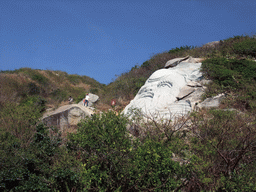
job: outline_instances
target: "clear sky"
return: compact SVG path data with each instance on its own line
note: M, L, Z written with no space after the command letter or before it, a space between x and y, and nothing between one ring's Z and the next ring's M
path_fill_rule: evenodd
M107 84L114 80L116 76L129 71L134 65L140 65L147 60L154 54L164 52L176 47L187 45L199 46L208 42L221 40L238 35L255 34L256 30L256 0L0 0L0 70L12 70L27 67L35 69L61 70L71 74L85 75L93 78L101 83Z

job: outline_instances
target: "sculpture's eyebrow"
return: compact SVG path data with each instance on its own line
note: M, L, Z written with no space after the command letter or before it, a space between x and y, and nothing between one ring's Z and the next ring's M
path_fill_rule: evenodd
M156 86L159 87L168 86L170 89L173 85L172 82L168 81L162 81Z

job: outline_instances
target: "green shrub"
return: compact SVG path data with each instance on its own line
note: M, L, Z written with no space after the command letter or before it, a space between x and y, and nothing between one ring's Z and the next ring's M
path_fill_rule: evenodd
M28 96L24 98L23 98L20 103L20 105L25 105L32 108L35 108L41 113L46 110L45 109L46 106L45 106L47 102L45 99L39 96Z
M70 191L81 188L80 177L80 172L77 166L76 161L72 156L72 161L64 147L60 148L62 142L60 135L56 129L45 127L42 123L36 126L36 131L32 137L30 144L25 147L21 143L28 143L20 139L19 139L9 132L5 131L0 132L0 154L1 152L0 161L0 191L52 191L56 190L65 191Z
M182 46L178 48L179 47L174 48L170 50L169 51L168 53L172 54L180 52L183 52L187 50L188 50L196 48L194 46L190 46L186 45L187 46Z
M132 177L131 184L135 186L135 191L171 191L176 189L182 185L182 177L188 176L186 172L185 166L181 167L179 162L175 162L171 159L172 155L171 149L163 145L163 143L150 139L148 139L136 149L132 163L134 167L131 171L132 171Z
M239 106L239 105L243 106L247 109L254 110L255 108L255 96L256 89L255 85L256 81L256 62L249 60L242 60L222 58L214 58L203 61L202 66L203 75L215 81L213 82L215 83L208 85L207 93L209 97L212 94L209 92L215 92L216 94L224 92L234 92L238 96L234 102L238 104L235 105ZM214 89L211 87L215 87Z
M35 125L38 121L41 116L40 109L32 105L22 105L24 104L19 105L14 103L5 103L4 107L0 110L0 130L2 131L6 131L10 133L14 136L20 139L21 139L23 145L26 145L30 142L31 134L32 136L35 130Z
M256 188L256 184L255 180L251 180L256 176L254 171L256 167L255 160L255 146L256 132L255 127L253 124L253 119L248 118L233 111L213 110L206 115L202 116L197 116L194 122L195 125L193 134L191 138L191 150L192 154L191 161L192 174L194 178L191 179L191 185L195 185L198 184L202 189L210 191L215 190L233 191L237 190L244 191L251 191Z
M85 183L87 190L93 187L97 190L113 190L117 189L120 185L127 178L123 177L122 179L122 174L126 175L124 169L129 159L127 155L130 153L131 145L131 141L126 131L126 124L127 120L121 116L117 116L113 113L103 113L101 116L95 115L90 119L81 123L78 130L76 134L71 134L70 137L71 142L68 144L70 148L75 147L76 150L81 149L81 157L84 164L84 169L83 182Z
M34 71L33 72L31 75L31 78L39 83L43 85L47 85L48 81L48 79L44 76L38 72Z
M90 91L91 93L96 94L100 91L96 88L91 88Z
M58 89L53 90L50 94L53 99L56 100L60 102L60 101L67 100L67 99L69 96L69 95L66 90L61 89L57 88Z
M81 81L81 77L78 75L69 75L67 76L69 81L73 84L75 85L79 83Z
M247 39L241 42L235 43L233 46L234 52L239 55L244 56L249 56L256 57L256 39L254 38L251 38Z
M149 61L144 61L146 62L142 62L144 63L140 66L146 68L150 66L150 65Z
M28 89L28 94L31 95L36 95L40 94L40 88L34 83L32 82L27 85Z
M168 191L176 189L182 186L182 180L186 175L185 167L181 167L179 163L171 160L172 152L163 142L157 142L149 137L148 139L143 142L139 142L136 138L132 139L129 135L126 129L127 124L127 120L124 116L116 114L112 112L108 112L100 115L96 115L79 124L78 132L69 136L70 140L68 144L70 151L76 151L76 153L83 165L83 182L86 190L103 191L147 191L151 190L158 191Z

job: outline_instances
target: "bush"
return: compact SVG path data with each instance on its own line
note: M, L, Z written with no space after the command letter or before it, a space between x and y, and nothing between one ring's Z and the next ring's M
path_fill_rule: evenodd
M173 54L186 51L187 50L194 49L195 47L194 46L190 46L186 45L187 46L182 46L179 48L177 47L172 49L167 53Z
M36 95L40 94L40 89L36 84L31 82L32 83L29 83L27 87L28 87L28 94L31 95Z
M81 180L79 170L74 159L69 156L64 147L60 148L62 140L61 141L60 135L56 129L45 127L42 123L36 126L36 131L32 137L30 144L25 147L21 144L27 142L16 137L8 131L1 132L0 137L0 154L1 152L0 161L0 190L3 191L55 191L53 190L70 191L76 189L81 189L79 181Z
M79 83L81 81L81 77L78 75L69 75L67 76L69 81L73 84L75 85Z
M50 93L54 100L56 100L60 102L60 101L67 100L68 96L69 96L66 90L60 89L58 88L54 90Z
M68 144L70 151L76 151L77 158L81 159L83 166L83 182L86 190L103 191L146 191L150 190L159 191L167 190L168 191L176 189L182 186L182 178L184 178L186 174L185 167L181 167L179 163L171 160L172 153L169 147L166 147L163 142L157 142L153 139L149 138L140 143L136 138L131 138L126 130L127 120L124 116L116 114L112 112L108 112L100 115L96 115L79 124L79 127L77 133L68 135L70 140Z
M239 42L234 44L233 47L235 53L241 56L247 56L256 57L256 39L254 38L250 38L245 40L241 42Z
M202 66L202 70L205 76L213 80L215 83L209 85L207 94L211 95L210 90L214 91L216 94L226 92L233 92L238 96L234 102L238 104L235 105L239 106L239 105L248 110L252 110L256 109L255 107L256 87L254 86L256 82L256 62L249 60L225 59L227 58L214 58L203 61ZM215 89L211 89L214 85Z
M126 124L127 120L122 116L117 116L113 113L105 113L100 116L99 115L95 115L90 119L79 124L79 128L76 134L71 134L69 138L70 138L70 142L68 145L72 148L81 151L78 153L84 164L83 179L87 189L94 188L94 190L112 190L116 189L125 181L127 173L124 172L124 168L129 160L128 155L132 146L131 145L131 141L126 131Z
M250 191L255 190L256 186L255 180L251 180L256 176L254 171L256 167L255 161L256 156L255 147L256 131L253 123L254 119L248 118L233 111L213 110L206 115L202 116L201 115L195 116L193 136L191 138L191 150L192 154L191 161L193 178L188 186L196 188L196 184L202 190L213 191L211 190L230 191L234 191L238 190L243 191Z

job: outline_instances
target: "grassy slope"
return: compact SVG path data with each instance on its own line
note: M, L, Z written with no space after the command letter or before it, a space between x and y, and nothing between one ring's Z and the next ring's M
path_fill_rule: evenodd
M117 99L117 109L119 110L125 107L136 94L140 88L151 74L158 69L163 68L166 62L171 59L178 57L183 57L188 55L208 59L203 66L205 66L214 70L214 65L218 65L220 58L225 59L229 59L229 63L235 62L242 59L255 59L255 37L245 36L242 35L223 40L218 43L205 45L199 47L187 46L171 49L170 51L154 55L142 64L134 66L130 71L122 74L116 78L116 80L107 85L101 84L95 80L87 76L71 75L61 71L39 70L35 70L28 68L23 68L13 71L2 71L0 74L1 89L0 90L0 105L7 101L16 102L26 101L30 97L38 96L45 100L48 107L55 107L66 101L70 94L77 101L81 100L86 92L91 92L99 95L100 99L96 107L100 110L106 110L111 108L110 103L111 99ZM239 89L239 93L244 96L239 97L240 101L228 102L231 107L233 105L237 107L242 104L247 106L241 108L254 108L255 102L246 103L246 99L254 100L255 94L253 83L255 80L252 73L251 79L243 80L243 70L247 71L246 67L237 72L230 70L231 78L240 78L239 82L245 84L245 89ZM206 96L211 96L224 91L230 93L234 98L234 90L237 96L237 86L235 91L234 87L228 85L216 79L220 74L208 74L206 67L204 67L204 73L208 78L215 79L214 83L210 85ZM249 96L244 93L249 89L251 90ZM236 65L247 65L239 61ZM217 60L209 60L209 59L218 58ZM253 63L248 65L253 67ZM235 77L231 73L236 73Z
M255 115L234 114L230 111L219 110L191 114L190 118L192 125L190 132L180 132L169 124L159 124L155 122L153 124L135 125L144 128L146 134L138 138L138 147L131 148L127 137L125 119L113 113L108 113L102 117L94 115L92 119L80 124L79 134L71 135L68 141L61 139L57 129L36 125L45 101L50 105L58 105L71 94L75 98L83 97L85 92L91 91L106 97L101 102L106 105L111 98L116 98L121 107L133 97L149 75L159 68L163 67L166 61L172 58L188 55L207 58L203 63L203 74L214 81L208 87L207 97L223 92L229 96L224 103L227 107L235 107L248 112L255 113L255 84L256 78L255 71L255 61L256 43L254 38L246 36L239 36L222 41L218 44L193 48L187 46L173 49L168 52L159 54L154 56L140 66L136 66L129 72L121 75L113 82L105 87L91 78L72 75L58 71L44 71L25 68L14 71L8 71L0 73L0 100L1 104L0 113L0 190L5 191L81 191L85 189L108 191L124 191L128 188L132 191L146 191L158 189L162 191L171 191L176 188L185 191L256 191L255 175L256 159L255 151L256 147ZM178 162L171 161L172 152L190 163L180 167ZM133 146L136 144L134 139Z
M65 103L70 95L74 98L76 102L81 100L84 96L86 92L91 92L100 95L105 86L95 80L89 77L85 76L74 75L70 75L65 72L60 71L40 70L36 70L28 68L22 68L14 71L2 71L0 74L1 90L0 103L2 104L8 102L25 102L29 99L33 97L38 97L46 101L46 105L49 107L56 107L63 102Z
M189 55L196 58L200 57L201 58L208 59L203 64L203 71L205 76L215 81L208 87L208 91L205 96L210 96L225 92L231 95L236 95L238 99L234 99L234 96L232 98L229 102L225 101L227 106L243 109L250 109L255 108L255 91L254 87L255 79L255 74L251 73L255 67L255 61L256 43L255 36L241 36L237 36L223 40L220 40L219 43L211 43L199 47L185 46L152 56L149 60L144 62L141 66L135 65L129 72L121 74L115 81L107 85L106 89L108 94L104 99L109 102L111 98L116 98L118 102L116 103L122 108L133 98L149 76L158 69L163 68L168 60L178 57L183 57ZM233 84L234 80L229 81L232 85L224 84L225 77L229 78L232 77L240 79L239 86ZM213 67L221 65L226 69L225 73L221 74L222 70L217 70ZM212 68L210 69L216 73L208 73L207 69ZM236 70L237 66L244 66L239 68L239 70ZM217 79L222 74L223 79ZM227 61L221 64L221 60L225 60ZM245 101L246 99L250 100L249 104ZM225 66L228 62L230 67ZM248 92L249 89L249 96L244 92Z

